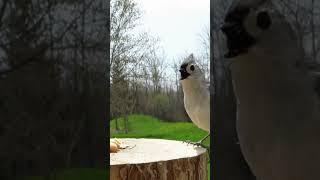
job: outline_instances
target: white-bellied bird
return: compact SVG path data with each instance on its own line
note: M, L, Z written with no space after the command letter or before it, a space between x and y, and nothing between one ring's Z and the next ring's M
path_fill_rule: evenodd
M228 51L225 56L231 60L230 68L232 75L234 90L237 100L237 130L240 146L246 160L258 180L311 180L320 179L320 112L319 79L308 67L303 65L305 61L302 47L292 26L271 1L265 0L241 0L235 2L228 11L221 28L227 39Z
M181 76L180 83L181 81L184 97L184 106L187 113L190 118L195 125L201 129L206 131L209 133L205 137L196 143L196 145L202 145L202 143L210 134L210 95L209 88L208 84L205 79L204 74L200 68L196 63L193 54L189 55L183 62L180 67L180 72Z

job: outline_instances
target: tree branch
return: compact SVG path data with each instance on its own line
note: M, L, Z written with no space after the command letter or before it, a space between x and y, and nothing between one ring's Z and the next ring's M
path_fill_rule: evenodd
M3 0L3 3L0 10L0 29L2 25L2 19L4 15L4 13L6 9L7 5L9 1L10 0Z
M42 47L32 56L28 58L19 64L12 66L11 68L0 71L0 77L16 71L22 68L27 65L40 60L40 59L35 58L46 52L50 47L50 43L47 43ZM65 36L67 32L71 29L80 17L82 17L82 15L78 15L80 16L75 17L65 29L60 35L59 37L54 40L54 42L58 42L62 40ZM90 7L94 1L95 0L93 0L88 3L87 7ZM86 10L90 8L85 8Z

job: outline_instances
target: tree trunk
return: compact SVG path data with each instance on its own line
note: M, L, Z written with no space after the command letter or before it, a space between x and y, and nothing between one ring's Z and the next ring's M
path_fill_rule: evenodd
M118 121L117 117L115 120L115 124L116 128L115 126L117 132L118 131L119 131Z
M128 134L129 130L128 123L128 115L125 115L124 118L124 124L125 128L124 126L125 130L125 134Z
M206 149L187 144L179 141L155 139L120 139L123 145L128 145L128 147L124 149L120 149L117 153L110 153L110 179L113 180L187 180L207 180L207 153Z
M316 38L315 21L314 12L315 14L314 9L314 0L312 0L311 3L312 3L311 6L312 10L311 8L311 24L312 40L312 50L313 62L317 62L317 58L316 45Z

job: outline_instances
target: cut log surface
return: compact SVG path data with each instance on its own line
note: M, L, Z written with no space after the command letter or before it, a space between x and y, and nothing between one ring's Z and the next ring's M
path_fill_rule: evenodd
M178 141L158 139L137 139L130 138L126 139L118 139L124 144L128 146L124 149L122 149L116 153L110 153L110 179L113 180L207 180L207 153L206 149Z

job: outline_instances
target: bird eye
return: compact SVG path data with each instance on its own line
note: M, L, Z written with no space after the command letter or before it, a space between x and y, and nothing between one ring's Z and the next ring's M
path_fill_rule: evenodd
M191 65L190 68L191 71L194 71L195 68L194 65Z
M257 16L257 26L263 30L265 30L269 28L271 24L271 19L267 11L261 11L263 12L259 12Z

